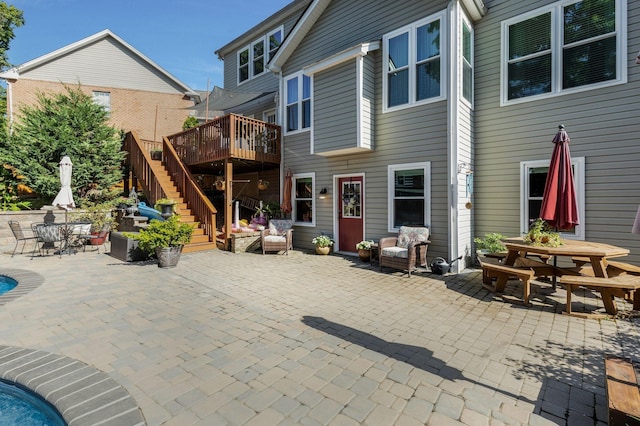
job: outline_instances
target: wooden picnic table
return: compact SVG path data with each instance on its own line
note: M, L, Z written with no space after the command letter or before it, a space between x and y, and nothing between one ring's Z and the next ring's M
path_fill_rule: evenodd
M523 238L511 238L504 241L508 251L504 264L508 266L513 266L519 257L526 257L529 255L541 255L559 257L574 257L589 258L595 277L608 277L607 270L607 259L629 255L629 250L624 248L602 243L594 242L571 240L564 239L559 247L549 247L535 246L525 243Z
M567 294L566 314L573 314L571 308L571 292L581 286L586 287L600 292L607 314L614 315L618 312L613 299L614 295L629 297L634 301L634 309L640 306L640 277L633 274L633 269L626 269L632 274L620 276L610 277L608 270L608 259L629 255L629 250L624 248L602 243L571 240L563 240L561 246L555 247L534 246L524 242L523 238L510 238L504 241L508 251L500 267L486 264L487 273L496 278L495 284L486 287L499 293L504 291L507 281L515 276L525 284L524 301L528 305L529 288L529 280L544 276L560 276L562 284L566 286ZM589 267L568 268L558 267L543 261L531 259L531 257L538 257L542 259L547 259L551 257L568 257L572 260L580 259L589 263ZM529 277L522 272L529 272ZM612 262L617 264L625 265L619 262Z

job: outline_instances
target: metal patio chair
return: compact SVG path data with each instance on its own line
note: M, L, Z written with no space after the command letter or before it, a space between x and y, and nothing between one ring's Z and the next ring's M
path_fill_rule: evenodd
M28 241L32 241L36 242L37 238L35 235L30 236L26 236L23 231L19 222L11 220L8 223L11 230L13 234L16 239L16 244L13 251L12 256L14 256L18 246L21 241L23 242L22 248L20 253L22 254L24 250L25 246Z

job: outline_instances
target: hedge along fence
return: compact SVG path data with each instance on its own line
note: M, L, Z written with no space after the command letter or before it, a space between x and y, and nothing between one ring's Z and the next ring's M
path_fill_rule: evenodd
M0 211L0 251L4 253L8 250L12 251L16 241L8 224L9 221L18 221L26 235L31 235L31 223L38 223L48 222L59 223L64 223L65 217L65 211L51 207L38 210L10 211Z

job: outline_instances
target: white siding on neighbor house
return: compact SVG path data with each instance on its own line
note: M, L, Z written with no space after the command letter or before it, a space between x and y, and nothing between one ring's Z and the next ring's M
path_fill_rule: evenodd
M367 141L370 149L374 148L373 144L375 134L374 130L375 122L375 79L376 74L375 65L376 64L375 57L376 53L373 52L363 57L363 80L361 106L361 137L363 141Z
M520 188L519 165L521 161L550 159L553 148L552 140L559 124L564 124L571 139L570 148L572 157L585 157L585 184L586 212L581 221L585 226L586 240L605 242L631 249L630 261L640 263L640 236L629 233L640 201L639 171L640 155L638 136L640 132L640 104L637 99L640 92L640 65L636 65L633 59L640 48L640 2L628 0L627 57L628 82L623 84L500 107L500 27L501 21L554 2L546 0L519 2L488 0L489 14L475 25L476 48L475 147L475 234L480 235L490 232L499 232L508 235L519 235L520 229L519 192Z
M184 93L185 89L179 86L112 38L106 37L92 44L20 74L20 79L60 82L93 86L134 89L145 91L164 93Z

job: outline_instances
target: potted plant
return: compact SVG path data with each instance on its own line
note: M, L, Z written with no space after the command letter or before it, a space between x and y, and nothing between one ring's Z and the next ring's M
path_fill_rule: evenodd
M258 189L262 191L267 189L269 186L269 181L264 179L259 179L258 182Z
M164 221L153 219L146 228L137 233L124 233L124 236L138 241L138 247L142 250L150 255L155 255L158 260L158 267L164 268L168 268L176 266L178 262L184 245L190 243L193 233L193 225L186 223L182 223L177 215L172 215Z
M84 200L84 206L82 210L74 211L71 215L71 219L75 222L86 222L91 223L90 233L97 238L88 239L91 245L103 245L109 232L114 229L117 224L117 219L112 215L114 201L109 201L97 203L92 201Z
M151 159L153 160L157 160L161 161L162 159L162 150L158 149L153 149L150 151Z
M476 250L484 254L491 253L495 253L506 252L506 247L502 241L507 238L503 235L498 233L489 233L485 234L484 238L474 238L474 242L476 247Z
M358 251L358 255L361 260L365 262L369 262L370 260L371 252L371 248L374 243L373 241L367 240L363 240L356 244L356 248Z
M316 253L324 255L328 255L334 242L330 238L329 236L325 235L320 235L312 239L312 243L315 245Z
M161 216L166 219L174 214L176 210L176 203L174 200L166 198L162 198L157 200L154 206L155 209L161 212Z

